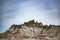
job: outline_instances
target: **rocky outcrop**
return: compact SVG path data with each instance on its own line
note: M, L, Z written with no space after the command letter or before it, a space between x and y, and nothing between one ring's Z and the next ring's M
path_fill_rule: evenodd
M60 40L60 25L54 26L56 25L51 25L47 26L49 25L44 25L40 22L41 23L36 22L33 20L32 20L28 22L24 22L24 24L19 25L15 25L15 24L10 27L9 30L5 31L7 32L1 33L0 34L0 40Z

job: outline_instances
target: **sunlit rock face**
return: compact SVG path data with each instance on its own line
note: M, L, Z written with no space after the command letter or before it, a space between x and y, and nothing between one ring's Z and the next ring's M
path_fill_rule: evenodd
M29 39L32 40L32 39L35 40L33 39L38 40L57 40L58 39L58 35L60 39L60 36L58 34L60 34L59 30L60 30L60 28L55 27L57 28L52 27L51 29L49 28L48 30L44 28L33 27L21 26L23 27L19 28L15 35L11 37L11 40L26 40L24 39L29 40ZM58 33L58 32L59 32L59 33Z
M23 26L25 27L20 28L18 31L11 39L12 40L16 38L16 40L23 39L24 38L28 38L26 39L31 38L37 38L40 33L42 29L42 28L33 27L29 27Z
M0 40L60 40L60 25L54 26L56 25L51 25L47 26L49 25L44 25L40 22L41 23L36 22L33 20L32 20L28 22L23 23L25 24L17 25L13 25L8 29L10 30L8 30L4 33L0 34Z

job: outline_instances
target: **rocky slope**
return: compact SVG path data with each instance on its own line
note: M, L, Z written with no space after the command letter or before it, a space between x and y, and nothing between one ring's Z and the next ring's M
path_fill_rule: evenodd
M47 26L49 25L44 25L40 22L41 23L36 22L33 20L32 20L28 22L24 22L24 24L19 25L15 25L15 24L10 27L9 30L5 31L7 32L1 33L0 34L0 40L60 40L60 25L54 26L56 25L51 25Z

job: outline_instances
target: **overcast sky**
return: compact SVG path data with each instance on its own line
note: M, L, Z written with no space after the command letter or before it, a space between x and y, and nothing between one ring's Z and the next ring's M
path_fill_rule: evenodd
M27 21L34 19L35 21L42 22L45 26L47 24L48 25L50 24L55 25L60 25L59 21L60 19L60 18L59 14L60 16L59 7L60 9L59 4L60 1L58 0L8 0L1 2L3 3L2 12L0 18L2 21L0 23L0 32L4 32L6 30L13 24L21 24Z

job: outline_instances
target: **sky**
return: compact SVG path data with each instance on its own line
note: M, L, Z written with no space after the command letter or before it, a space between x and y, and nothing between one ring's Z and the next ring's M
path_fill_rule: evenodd
M26 22L30 20L34 20L33 19L36 21L41 22L45 25L51 25L49 24L56 25L60 25L59 21L60 19L60 11L59 13L60 8L59 5L60 1L58 0L5 0L0 3L2 3L2 7L0 15L0 32L4 32L9 28L10 28L11 25L16 24L24 24L22 23Z

